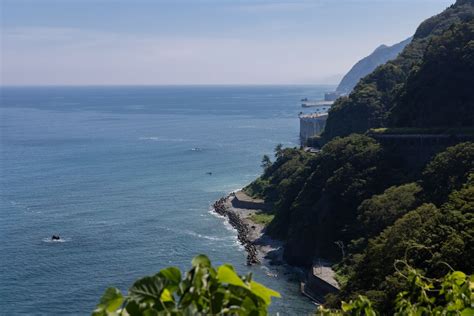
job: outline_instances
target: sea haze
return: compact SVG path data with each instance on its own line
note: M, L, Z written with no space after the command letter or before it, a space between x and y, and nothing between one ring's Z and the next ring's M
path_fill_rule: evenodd
M298 294L299 285L279 270L277 277L269 276L267 266L247 267L243 248L238 244L235 232L220 218L209 212L213 201L233 190L243 187L261 173L260 161L263 154L271 154L275 145L297 146L299 125L297 115L301 110L299 99L303 97L322 97L323 92L334 87L296 86L173 86L165 87L1 87L0 130L0 232L1 236L0 251L0 309L11 313L60 314L90 314L106 287L115 286L125 291L137 277L154 273L170 264L187 270L193 255L207 253L215 264L230 262L242 273L253 270L255 279L279 291L284 298L274 301L272 311L287 313L310 312L315 308L308 300ZM48 242L52 234L60 234L64 242Z

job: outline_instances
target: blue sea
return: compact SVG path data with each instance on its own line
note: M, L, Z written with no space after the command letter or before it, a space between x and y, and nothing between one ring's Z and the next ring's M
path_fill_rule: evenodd
M192 256L205 252L215 264L232 263L240 273L252 271L256 280L280 292L284 298L274 300L271 311L283 314L302 314L314 311L315 306L299 294L299 286L294 277L266 265L246 267L246 253L237 241L236 233L226 222L211 211L211 205L217 199L248 184L261 173L261 155L270 154L279 142L288 147L298 146L300 98L322 98L324 92L334 87L319 86L147 86L143 87L3 87L0 91L0 313L13 314L57 315L64 314L87 315L93 310L104 290L109 286L119 287L123 292L139 277L152 274L169 265L188 270ZM64 242L49 242L52 234L60 234Z

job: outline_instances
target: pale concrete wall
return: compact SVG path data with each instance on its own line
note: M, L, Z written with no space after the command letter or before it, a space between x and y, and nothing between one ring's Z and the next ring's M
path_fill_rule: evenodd
M300 139L302 144L305 144L308 139L313 136L320 134L324 129L328 115L314 116L309 115L307 116L302 115L304 116L300 116Z

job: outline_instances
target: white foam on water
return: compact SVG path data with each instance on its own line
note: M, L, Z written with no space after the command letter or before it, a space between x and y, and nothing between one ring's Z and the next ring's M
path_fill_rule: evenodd
M155 136L148 136L146 137L140 137L137 139L141 140L145 140L159 142L157 141L166 142L184 142L189 140L182 138L171 138Z
M225 237L216 236L201 234L191 230L175 229L174 229L167 227L159 227L164 230L176 233L181 233L195 237L208 240L215 241L231 240L235 236L223 236Z
M218 218L222 220L223 220L224 226L227 230L234 232L238 231L229 223L229 222L227 217L223 215L217 213L214 208L211 208L208 212L213 216Z
M235 240L233 244L239 248L239 250L245 251L245 247L242 244L237 238L236 236L235 239Z
M69 242L73 239L69 238L62 238L58 240L54 240L50 238L46 238L42 239L43 242L50 243L62 243Z
M149 140L158 141L159 139L159 137L139 137L139 140Z

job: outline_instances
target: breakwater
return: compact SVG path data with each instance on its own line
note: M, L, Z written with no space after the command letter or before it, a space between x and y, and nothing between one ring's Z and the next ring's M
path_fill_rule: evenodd
M239 242L243 245L247 253L247 265L259 264L260 260L258 259L256 246L253 242L249 237L250 233L250 227L245 223L243 221L239 215L231 211L227 205L226 205L231 195L218 200L213 204L213 208L217 214L227 217L230 225L236 229L238 233L238 238Z

